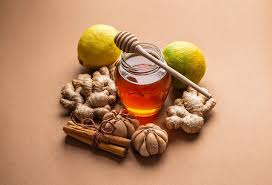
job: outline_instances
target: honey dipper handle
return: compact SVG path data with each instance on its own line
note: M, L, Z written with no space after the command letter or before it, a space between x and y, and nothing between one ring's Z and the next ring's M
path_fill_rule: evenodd
M204 90L199 86L181 74L172 68L170 67L165 63L163 63L159 60L147 52L139 45L137 45L135 49L138 53L155 63L157 65L164 69L168 72L174 77L181 81L187 85L190 86L208 98L211 98L212 96L211 94Z

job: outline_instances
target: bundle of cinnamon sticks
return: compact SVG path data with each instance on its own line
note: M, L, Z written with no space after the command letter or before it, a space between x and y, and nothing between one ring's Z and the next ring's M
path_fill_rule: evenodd
M102 133L98 133L100 134L98 140L99 141L94 140L96 134L97 134L98 130L96 129L89 128L85 128L72 122L73 121L68 121L68 123L63 127L63 131L68 135L86 144L95 146L100 149L114 154L122 157L126 157L127 151L130 145L130 139L125 138Z

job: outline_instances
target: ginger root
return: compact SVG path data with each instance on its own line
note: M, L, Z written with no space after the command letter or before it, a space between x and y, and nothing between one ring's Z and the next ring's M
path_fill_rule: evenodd
M165 123L167 128L170 129L177 129L182 128L186 133L190 133L191 134L200 132L200 131L204 124L204 119L203 117L212 110L212 108L216 105L216 101L212 98L208 99L203 95L197 92L197 91L190 87L188 87L187 91L184 91L182 98L179 98L175 100L174 105L169 107L167 110L167 117Z
M92 76L88 74L79 74L77 78L68 83L62 88L61 92L62 98L60 99L60 103L63 107L68 109L72 111L72 119L76 119L79 122L89 122L95 118L102 119L105 114L111 111L110 105L116 101L116 96L117 92L116 87L114 82L111 78L110 73L111 68L105 67L100 67L99 71L95 71Z

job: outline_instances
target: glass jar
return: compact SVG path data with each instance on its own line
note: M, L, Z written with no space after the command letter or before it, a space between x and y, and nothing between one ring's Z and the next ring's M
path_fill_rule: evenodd
M142 117L146 117L154 115L158 113L164 103L169 91L170 86L171 82L171 77L166 71L144 57L134 53L127 53L123 52L121 56L121 61L117 66L115 70L115 83L117 87L119 95L123 103L129 112L137 116ZM141 46L149 53L158 59L162 62L165 62L163 58L162 54L159 48L152 44L146 43L141 43Z

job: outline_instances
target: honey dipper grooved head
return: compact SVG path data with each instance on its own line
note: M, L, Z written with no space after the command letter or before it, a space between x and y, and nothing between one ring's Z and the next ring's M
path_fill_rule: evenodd
M140 43L136 37L128 32L124 31L120 31L116 36L115 35L114 42L118 48L125 52L130 53L135 53L136 51L136 45L137 47Z

